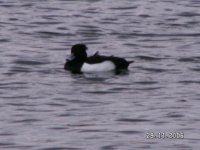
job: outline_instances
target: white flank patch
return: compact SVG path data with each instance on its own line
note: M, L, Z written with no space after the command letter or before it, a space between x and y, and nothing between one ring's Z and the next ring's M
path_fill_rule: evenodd
M115 65L110 61L104 61L104 62L96 64L92 64L84 63L81 69L82 72L89 72L87 73L92 72L101 72L110 71L115 69Z

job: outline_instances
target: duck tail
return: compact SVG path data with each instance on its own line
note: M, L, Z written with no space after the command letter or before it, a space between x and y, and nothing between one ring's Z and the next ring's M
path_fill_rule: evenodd
M129 65L130 64L134 62L135 61L127 61Z

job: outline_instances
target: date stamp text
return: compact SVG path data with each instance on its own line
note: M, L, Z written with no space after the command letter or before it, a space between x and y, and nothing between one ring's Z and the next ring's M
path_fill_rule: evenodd
M184 139L184 133L182 132L147 132L146 135L146 139Z

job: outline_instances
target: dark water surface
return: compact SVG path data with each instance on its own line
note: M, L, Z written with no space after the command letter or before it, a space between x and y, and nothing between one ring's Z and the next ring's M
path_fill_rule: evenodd
M29 150L140 150L148 149L155 150L165 149L188 150L198 149L200 145L200 44L200 0L182 0L178 1L168 0L60 0L0 0L0 120L0 149ZM79 42L88 44L90 55L98 51L103 54L120 56L136 62L131 65L128 74L117 75L110 73L75 75L65 71L63 67L66 56L70 54L71 45ZM149 138L152 133L157 136L165 132L166 137L159 139L155 137Z

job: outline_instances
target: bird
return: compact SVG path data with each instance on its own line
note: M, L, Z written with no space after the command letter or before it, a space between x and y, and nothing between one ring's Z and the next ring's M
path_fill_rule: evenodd
M69 59L66 59L66 61L64 65L64 69L72 72L73 73L80 73L78 74L85 73L104 72L111 71L120 72L118 71L127 70L129 65L135 61L128 61L123 58L112 56L108 56L100 55L98 51L93 55L88 57L87 54L86 50L88 49L86 45L84 44L76 44L72 46L71 51L71 55Z

